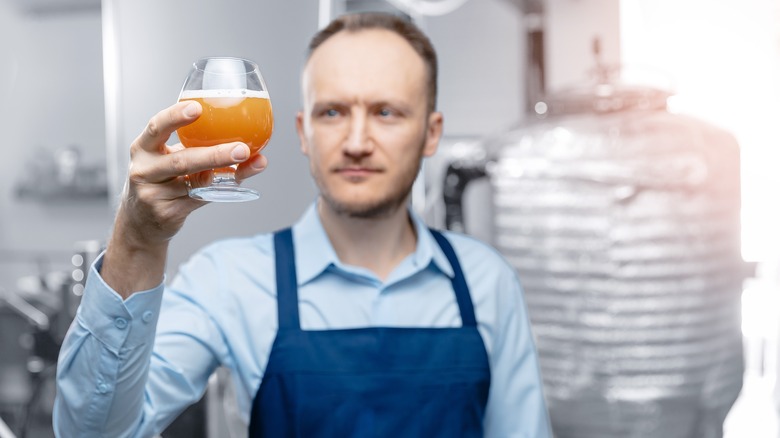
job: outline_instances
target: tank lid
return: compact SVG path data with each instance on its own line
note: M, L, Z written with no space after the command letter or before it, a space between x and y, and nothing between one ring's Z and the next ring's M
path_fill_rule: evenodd
M665 110L667 105L667 99L673 94L660 89L642 86L611 83L601 83L586 87L573 88L545 96L534 105L534 112L541 117L577 114L599 114L633 110Z

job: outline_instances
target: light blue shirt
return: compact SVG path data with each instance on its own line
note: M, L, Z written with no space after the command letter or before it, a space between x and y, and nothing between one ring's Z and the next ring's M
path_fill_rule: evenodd
M230 369L243 420L248 423L252 400L260 385L277 329L276 278L272 234L262 234L251 237L222 240L204 248L182 266L172 284L137 293L124 301L99 276L102 255L92 267L80 308L59 355L58 390L54 414L54 429L60 437L150 437L162 431L182 410L202 397L211 374L219 365ZM419 216L410 213L418 236L416 249L393 270L384 282L367 269L341 264L312 205L293 227L299 294L301 329L333 329L375 326L410 327L461 327L459 309L451 285L452 267ZM473 301L478 327L488 353L491 370L491 384L485 419L485 434L489 437L551 437L534 343L520 286L514 270L495 250L466 235L446 233L461 263Z

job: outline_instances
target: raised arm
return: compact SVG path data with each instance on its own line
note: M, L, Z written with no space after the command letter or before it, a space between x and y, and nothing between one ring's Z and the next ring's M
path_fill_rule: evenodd
M267 161L262 155L249 156L249 149L244 143L230 143L217 146L185 149L178 145L172 147L165 144L171 134L178 128L194 121L200 114L201 108L198 103L190 101L178 103L156 114L132 144L130 149L131 161L128 178L104 259L101 275L106 283L126 300L134 292L150 289L160 284L163 278L169 240L181 229L186 217L192 212L206 203L188 197L186 178L190 175L192 185L197 186L208 178L208 170L238 163L237 179L244 179L260 172L265 168Z
M100 437L153 436L182 409L200 398L210 372L218 365L221 347L218 328L211 324L208 316L182 293L168 299L179 299L169 315L182 329L170 330L162 346L155 345L155 334L163 297L163 278L169 241L180 229L189 213L206 204L188 197L186 179L189 174L193 187L210 178L209 169L240 163L236 175L239 181L263 171L267 162L262 155L249 156L249 149L244 143L232 143L209 147L185 149L179 145L168 147L165 143L176 129L196 120L202 110L198 103L189 102L176 104L156 114L131 146L129 174L106 251L89 271L86 288L76 317L63 343L57 369L57 396L54 408L54 431L60 437Z

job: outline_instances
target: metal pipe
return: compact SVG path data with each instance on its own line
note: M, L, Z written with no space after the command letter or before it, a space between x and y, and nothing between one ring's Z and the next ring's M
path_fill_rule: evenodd
M120 165L120 146L123 141L122 131L123 127L120 117L121 95L121 65L118 23L118 13L117 9L119 2L112 0L102 0L101 8L102 12L103 63L104 83L104 94L106 137L106 150L107 176L109 183L109 199L113 201L118 199L123 188L122 177L124 166Z
M0 438L16 438L16 437L11 430L3 420L1 416L0 419Z
M8 294L1 290L0 291L0 300L4 301L8 306L18 314L28 320L30 324L34 325L37 330L42 331L48 330L50 326L50 321L48 316L25 300L14 294Z
M325 27L330 21L333 15L333 5L332 0L319 0L318 17L318 28L321 29Z

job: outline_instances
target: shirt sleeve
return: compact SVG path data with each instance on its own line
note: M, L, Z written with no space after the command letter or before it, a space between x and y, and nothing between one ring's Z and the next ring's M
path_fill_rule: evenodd
M485 436L490 437L519 438L551 438L552 434L544 396L537 354L521 286L513 270L509 268L500 274L498 297L496 304L497 320L493 347L490 355L491 367L491 385L485 420Z
M163 284L150 290L139 292L124 300L104 282L99 273L103 258L101 254L90 270L81 305L65 339L59 355L57 375L57 395L54 407L53 425L56 435L62 437L148 437L159 433L187 406L197 401L203 394L211 371L216 367L216 360L210 348L204 347L201 336L178 332L156 334L159 314L163 306ZM198 306L192 304L185 309L175 305L173 313L188 312L191 318L202 320ZM206 331L214 332L214 327L206 327ZM165 318L176 318L166 312Z

